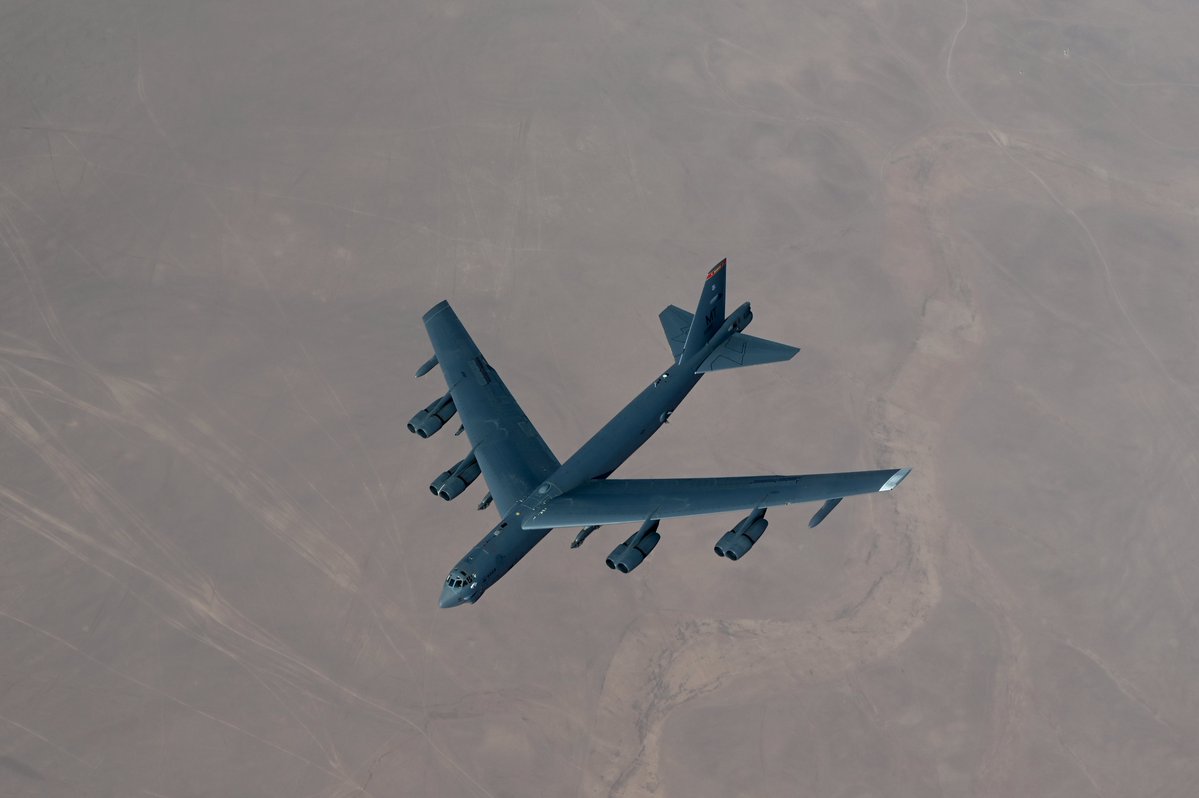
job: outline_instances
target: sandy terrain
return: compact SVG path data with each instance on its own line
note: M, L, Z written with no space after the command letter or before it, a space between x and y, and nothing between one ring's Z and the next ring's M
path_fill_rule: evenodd
M0 795L65 796L1193 796L1199 781L1199 225L1199 20L1191 1L931 0L515 3L274 0L213 3L36 0L0 4ZM670 360L656 315L668 303L691 307L706 269L727 255L731 304L754 301L754 333L804 347L792 363L710 376L620 475L713 475L913 466L913 474L895 494L847 501L816 531L805 527L813 506L777 511L759 549L734 565L710 550L735 516L668 522L652 559L629 577L605 569L604 556L629 530L603 528L576 552L556 532L474 608L437 609L444 574L496 517L475 511L482 483L450 505L430 497L426 484L465 450L448 432L423 442L402 425L443 388L439 375L411 378L429 353L419 315L447 297L563 460Z

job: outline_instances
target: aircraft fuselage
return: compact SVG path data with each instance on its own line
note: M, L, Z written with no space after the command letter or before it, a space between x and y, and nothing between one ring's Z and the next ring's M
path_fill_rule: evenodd
M703 347L694 353L684 351L678 360L663 372L596 433L547 479L513 507L509 513L458 562L450 575L459 574L465 583L462 587L452 587L448 582L441 593L440 606L445 607L474 602L552 530L522 528L522 519L537 516L549 501L589 480L606 478L652 437L703 376L695 371L712 352L736 332L744 330L752 320L751 304L747 301L729 315L719 329Z

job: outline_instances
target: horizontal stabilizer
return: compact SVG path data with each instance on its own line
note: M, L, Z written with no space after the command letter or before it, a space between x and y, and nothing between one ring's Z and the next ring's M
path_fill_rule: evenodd
M772 507L893 490L906 477L910 468L792 476L757 476L663 479L609 479L588 481L550 501L540 513L526 518L521 524L524 529L535 529L624 523Z
M720 346L715 349L696 369L696 373L708 372L789 360L799 352L799 348L741 333L734 333Z
M692 314L674 305L669 305L658 315L673 355L677 361L683 350L693 318Z

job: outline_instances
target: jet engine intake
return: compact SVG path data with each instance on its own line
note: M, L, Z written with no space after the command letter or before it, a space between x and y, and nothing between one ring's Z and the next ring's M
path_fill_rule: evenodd
M735 561L744 556L758 541L768 526L768 522L764 517L765 509L760 509L753 512L738 523L736 527L723 535L713 548L719 556Z
M612 551L606 559L607 566L622 573L629 573L641 564L657 545L660 540L660 535L657 531L660 521L656 519L647 522L636 532Z
M414 415L407 424L408 430L422 438L427 438L436 432L456 414L456 408L451 395L448 393Z
M444 500L449 501L463 492L480 474L481 470L476 458L473 453L454 466L438 487L435 493Z

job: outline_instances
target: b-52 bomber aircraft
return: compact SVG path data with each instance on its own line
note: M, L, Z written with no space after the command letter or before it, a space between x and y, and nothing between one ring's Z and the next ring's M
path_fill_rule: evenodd
M610 475L660 428L705 373L792 359L798 348L744 334L752 318L749 301L725 316L726 260L709 271L694 315L671 304L661 312L660 319L675 361L563 464L558 461L495 370L483 356L447 301L441 301L422 316L435 354L416 371L419 378L439 364L450 390L411 418L407 429L423 438L433 435L457 413L472 447L466 457L432 481L430 492L448 501L459 495L481 474L491 490L479 505L480 511L494 501L502 520L459 561L446 578L439 602L442 608L475 602L555 527L583 527L570 546L577 548L598 526L636 522L641 526L607 556L607 567L624 574L635 570L658 544L660 519L745 510L749 514L715 543L715 553L729 560L740 560L759 540L767 527L766 508L805 502L825 502L808 523L813 528L846 496L891 491L909 474L909 468L808 475L645 479L609 479Z

